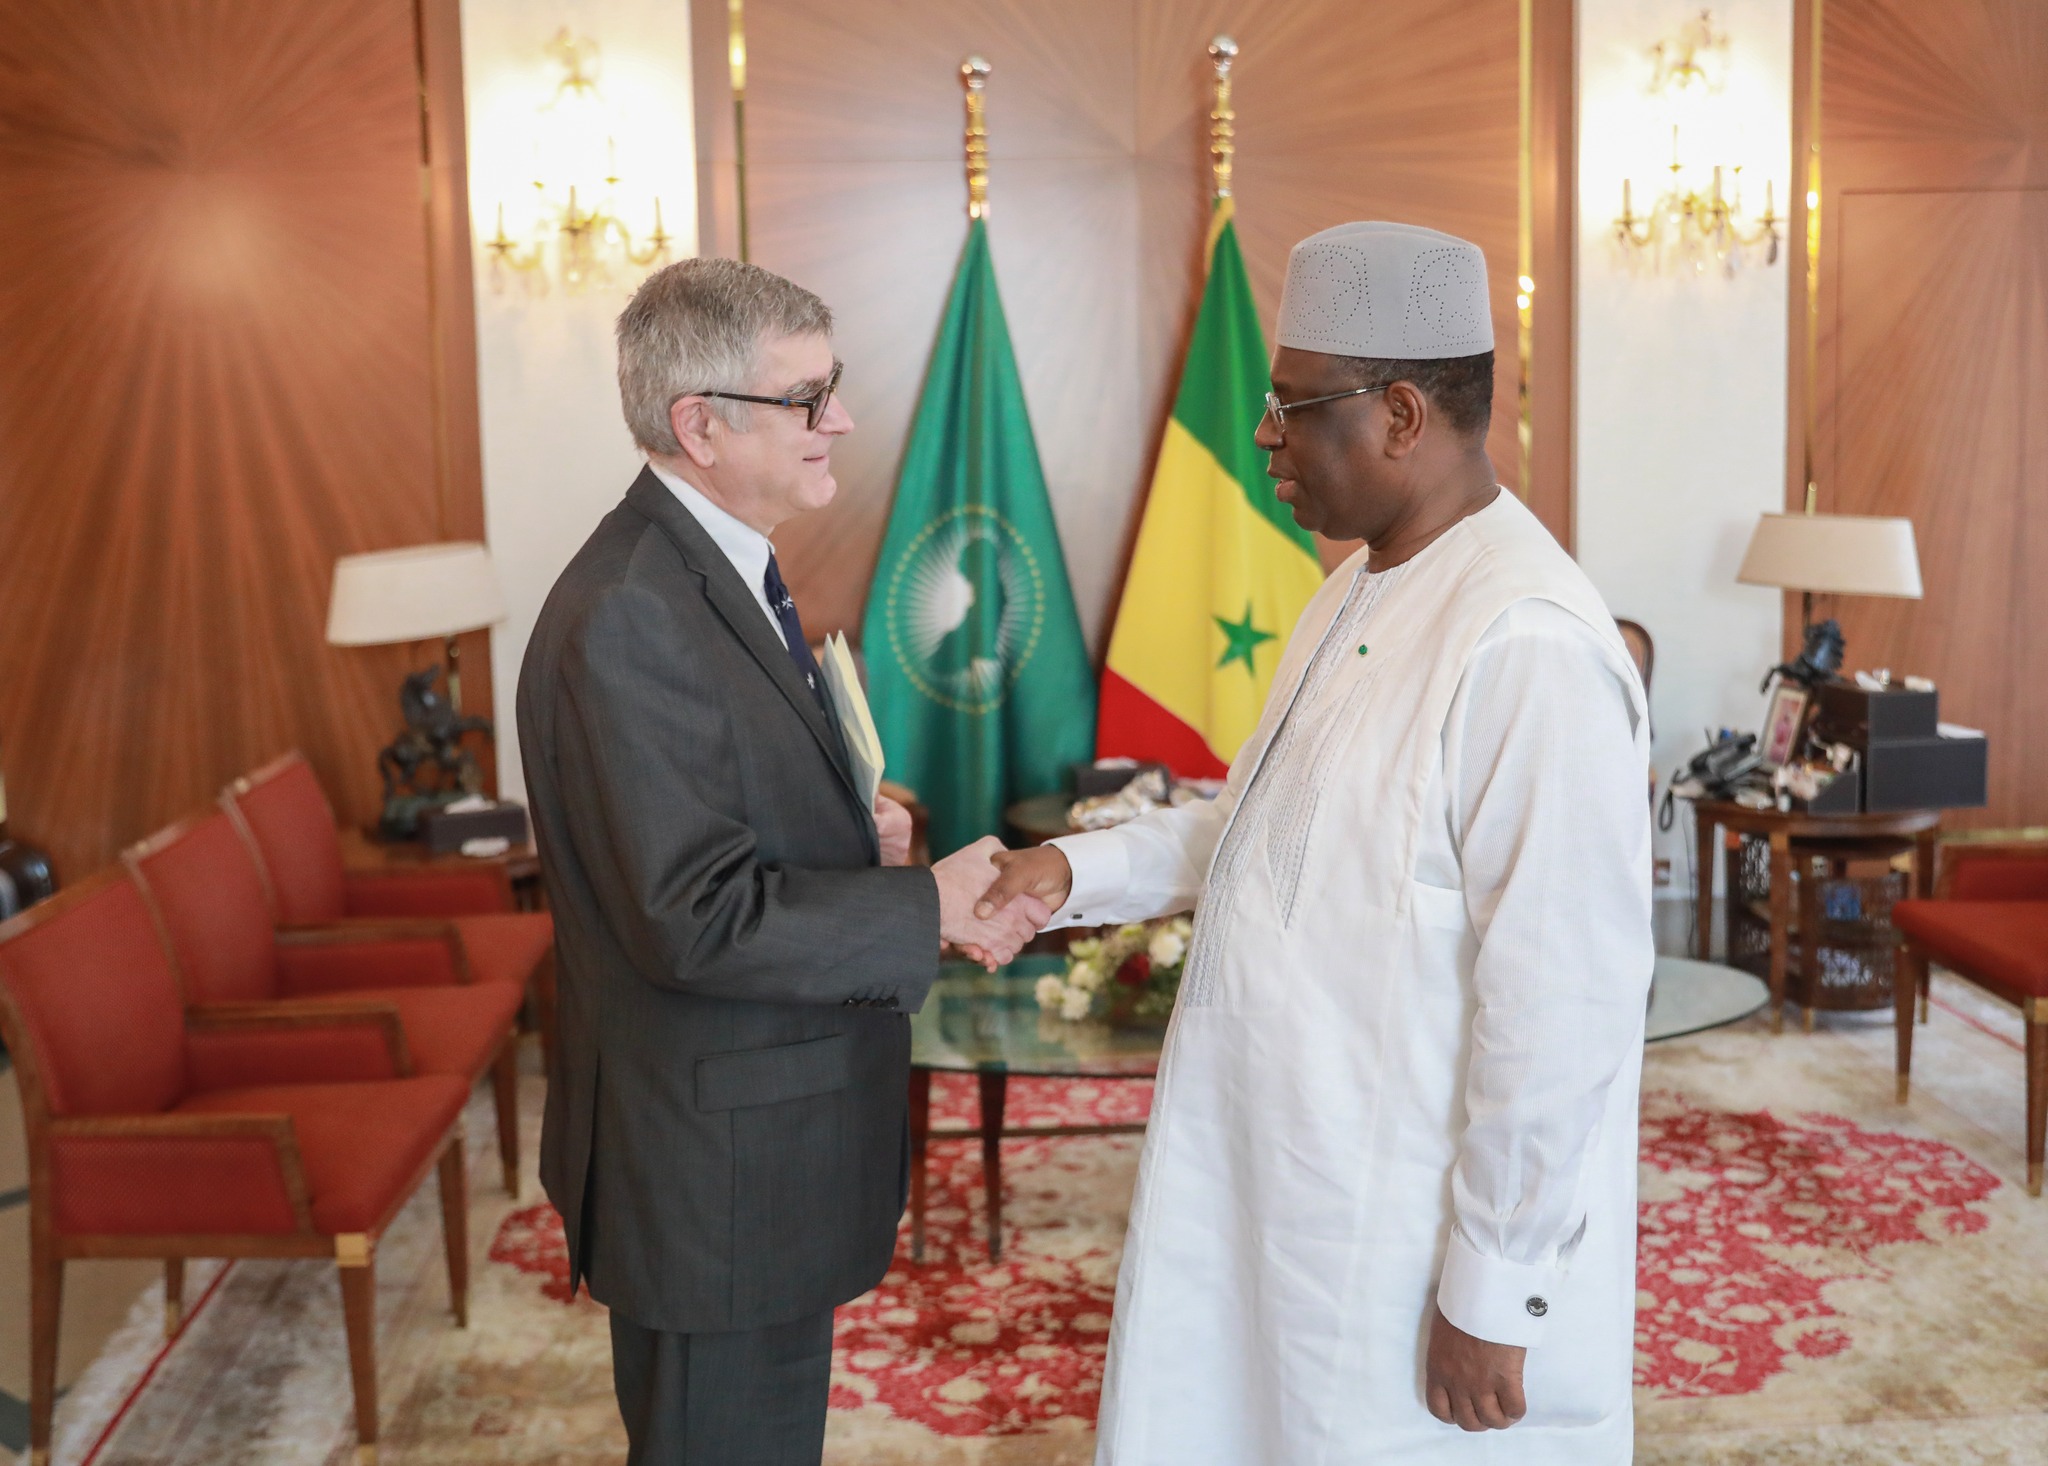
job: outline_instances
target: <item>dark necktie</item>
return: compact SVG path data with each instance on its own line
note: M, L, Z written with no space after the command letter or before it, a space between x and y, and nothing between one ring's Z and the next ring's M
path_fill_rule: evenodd
M821 670L808 645L795 603L782 578L772 550L763 580L766 598L781 627L791 660L811 691L821 710L828 708Z

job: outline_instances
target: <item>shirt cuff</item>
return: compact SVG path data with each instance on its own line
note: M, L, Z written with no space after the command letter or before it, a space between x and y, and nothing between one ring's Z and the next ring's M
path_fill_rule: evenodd
M1054 914L1046 929L1104 924L1112 902L1122 897L1129 886L1130 860L1123 841L1112 831L1102 831L1056 838L1046 843L1060 850L1069 863L1072 879L1066 902Z
M1515 1263L1479 1253L1454 1228L1450 1237L1437 1296L1438 1307L1448 1322L1469 1335L1489 1342L1522 1347L1536 1347L1557 1304L1566 1270L1553 1266Z

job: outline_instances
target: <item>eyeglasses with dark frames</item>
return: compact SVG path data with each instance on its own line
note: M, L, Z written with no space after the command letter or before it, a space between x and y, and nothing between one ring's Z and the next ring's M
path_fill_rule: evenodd
M805 409L807 430L816 431L835 392L843 371L843 362L835 361L831 371L820 390L808 396L765 396L723 391L706 391L693 394L684 394L763 405Z
M1392 384L1381 385L1347 390L1290 403L1282 403L1276 393L1270 391L1265 394L1266 412L1271 415L1284 445L1286 429L1286 413L1342 399L1383 391Z

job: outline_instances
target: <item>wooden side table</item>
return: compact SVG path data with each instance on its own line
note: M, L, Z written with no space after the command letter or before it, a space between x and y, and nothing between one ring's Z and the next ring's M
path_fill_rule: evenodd
M1694 802L1697 827L1696 956L1708 957L1714 856L1718 830L1764 838L1770 849L1769 923L1770 949L1768 974L1773 1032L1782 1031L1793 917L1793 875L1795 858L1801 854L1824 855L1832 859L1881 858L1904 852L1912 853L1914 894L1923 898L1932 895L1941 814L1938 810L1916 810L1871 814L1820 815L1752 809L1732 801L1700 800ZM1805 1026L1811 1029L1814 1009L1810 1001L1805 1007Z
M364 871L409 871L430 868L501 871L518 910L539 910L541 905L540 864L537 849L530 839L498 856L478 858L457 854L435 855L418 841L389 841L376 838L359 828L343 824L338 831L345 869Z

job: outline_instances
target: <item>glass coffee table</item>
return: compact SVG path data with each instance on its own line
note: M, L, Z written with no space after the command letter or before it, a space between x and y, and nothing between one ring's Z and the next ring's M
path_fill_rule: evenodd
M1065 970L1063 956L1032 954L989 974L971 963L947 962L912 1024L910 1099L912 1257L922 1262L925 1242L926 1154L930 1141L980 1140L983 1152L989 1257L1001 1255L1001 1139L1143 1133L1143 1123L1006 1128L1007 1081L1012 1075L1096 1079L1155 1078L1164 1036L1164 1027L1115 1028L1098 1021L1068 1022L1039 1009L1034 990L1039 977ZM1764 1007L1770 992L1763 980L1725 965L1660 955L1646 1025L1646 1041L1656 1042L1737 1022ZM938 1071L976 1074L979 1083L980 1125L933 1130L930 1125L931 1076Z
M989 1254L995 1260L1001 1253L1001 1138L1143 1133L1142 1123L1006 1128L1004 1121L1008 1079L1013 1076L1140 1080L1156 1075L1165 1028L1114 1028L1097 1021L1071 1023L1040 1010L1034 990L1039 977L1065 971L1064 956L1029 955L990 974L970 963L946 963L912 1024L910 1103L912 1256L921 1262L925 1244L926 1152L929 1141L980 1139L984 1164ZM932 1129L930 1123L931 1075L936 1071L975 1073L979 1081L980 1126Z

